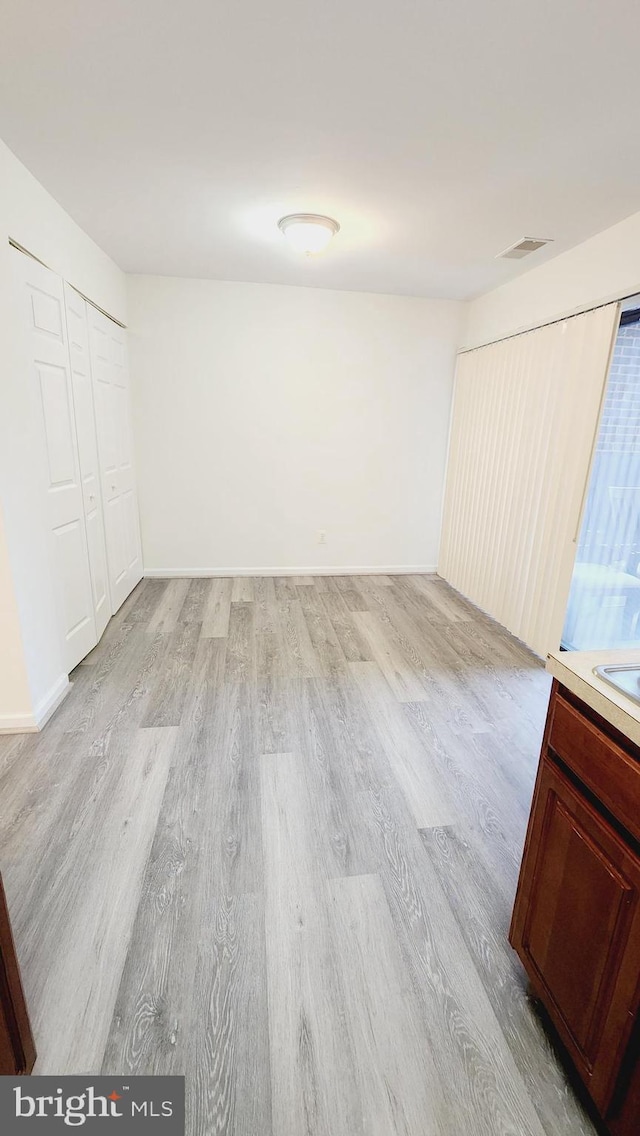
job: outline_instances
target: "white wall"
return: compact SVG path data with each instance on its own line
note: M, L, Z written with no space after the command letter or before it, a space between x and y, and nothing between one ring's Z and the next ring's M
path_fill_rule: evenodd
M594 306L640 292L640 212L623 221L512 281L475 299L468 307L464 346L471 347L488 343L506 336Z
M40 470L33 457L40 449L22 357L9 237L13 238L122 322L126 315L125 275L80 229L5 146L0 141L0 311L6 315L0 322L0 498L2 505L0 541L0 729L32 722L64 679L57 637Z
M463 305L453 302L270 285L135 276L128 278L132 388L145 573L186 572L432 567L436 565L454 359ZM326 545L318 544L318 530L326 531Z

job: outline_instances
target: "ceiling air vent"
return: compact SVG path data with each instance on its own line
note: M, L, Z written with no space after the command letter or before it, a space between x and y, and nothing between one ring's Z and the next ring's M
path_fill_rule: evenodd
M551 243L551 239L534 238L526 237L520 240L496 256L496 259L502 258L513 259L521 259L545 245Z

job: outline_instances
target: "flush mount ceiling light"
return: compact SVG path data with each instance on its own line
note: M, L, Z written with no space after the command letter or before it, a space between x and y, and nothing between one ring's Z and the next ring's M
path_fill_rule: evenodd
M309 256L322 252L328 245L334 235L338 233L340 226L337 221L329 217L321 215L300 213L284 216L278 222L278 227L285 237L295 250Z

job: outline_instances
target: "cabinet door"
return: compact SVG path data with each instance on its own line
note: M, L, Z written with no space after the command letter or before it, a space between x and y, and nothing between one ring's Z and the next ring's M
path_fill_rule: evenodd
M0 877L0 1075L13 1075L31 1072L36 1058L35 1048L24 995L6 903L3 885Z
M97 643L79 466L62 280L47 268L20 251L12 249L20 299L25 357L33 393L35 410L41 422L41 452L32 457L42 470L43 491L46 495L48 526L64 665L70 672Z
M617 833L550 760L544 758L539 775L510 937L601 1114L605 1116L638 1004L640 961L640 861Z
M142 562L130 419L130 401L125 330L88 304L91 358L105 527L111 608L114 614L142 576Z
M64 290L79 460L96 629L97 637L102 635L110 616L111 606L107 588L107 571L101 490L89 349L89 330L86 301L66 282Z

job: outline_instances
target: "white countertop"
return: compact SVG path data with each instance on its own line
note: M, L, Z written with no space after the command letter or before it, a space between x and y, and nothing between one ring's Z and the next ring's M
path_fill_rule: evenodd
M635 743L640 745L640 705L620 692L593 673L594 667L609 664L640 666L640 649L553 652L547 657L546 669L562 684Z

